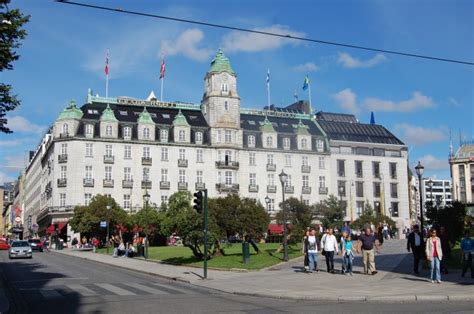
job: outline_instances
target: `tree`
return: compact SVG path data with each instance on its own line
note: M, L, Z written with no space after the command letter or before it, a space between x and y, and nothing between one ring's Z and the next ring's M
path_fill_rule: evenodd
M350 224L352 228L363 230L365 226L369 226L372 222L376 227L380 223L386 222L386 223L394 228L396 227L396 222L389 217L380 213L376 213L371 205L367 200L365 203L364 210L361 216L360 216Z
M130 217L130 221L133 226L133 229L137 230L137 229L146 234L149 240L149 242L153 242L155 235L159 232L160 222L161 218L156 208L149 206L147 206L138 211L138 212Z
M21 45L21 42L27 35L26 31L21 27L29 21L30 16L25 16L17 9L9 10L7 5L11 0L0 0L0 9L5 11L0 13L0 29L1 35L0 58L0 72L13 69L12 62L18 60L20 56L16 51ZM7 120L5 117L7 112L13 110L20 104L20 101L17 97L17 95L12 95L12 86L1 82L0 85L0 132L7 133L13 132L6 126Z
M310 206L307 205L298 199L293 197L290 197L280 204L280 208L285 209L287 222L292 225L291 228L291 235L298 237L298 236L302 236L303 232L306 228L311 226L314 214ZM283 212L279 211L276 215L276 219L278 223L283 224Z
M445 227L450 241L454 243L462 237L465 225L466 212L467 213L465 204L458 202L453 202L452 204L447 206L438 208L434 206L429 206L426 216L429 223L437 228L441 226Z
M129 225L129 216L116 202L113 198L101 194L94 196L88 206L76 206L74 210L74 216L68 221L74 231L87 235L96 235L101 232L100 225L100 221L110 221L110 226L125 225ZM110 210L107 209L107 206L111 206Z
M331 195L319 205L318 203L315 207L316 213L322 218L322 222L325 227L332 227L341 226L345 215L345 211L344 202L338 200L335 195Z

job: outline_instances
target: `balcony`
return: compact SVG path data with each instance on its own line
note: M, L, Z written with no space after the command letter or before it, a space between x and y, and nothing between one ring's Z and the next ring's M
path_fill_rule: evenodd
M302 187L302 194L311 194L311 187Z
M84 178L83 181L83 186L86 187L94 187L94 179L92 178Z
M250 193L251 192L258 192L259 188L258 189L258 185L249 185L248 189Z
M107 164L113 164L114 162L114 156L109 155L105 155L103 156L104 160L104 163Z
M178 190L183 191L183 190L187 190L188 187L188 183L186 182L178 182Z
M186 159L178 159L178 167L188 167L188 160Z
M276 193L277 189L277 186L275 185L267 185L267 193Z
M311 171L311 166L309 165L302 165L301 168L301 172L304 173L310 173Z
M122 180L122 187L125 188L133 188L133 180Z
M319 190L319 194L322 195L327 195L328 193L328 188L326 187L320 187Z
M103 187L108 188L113 188L114 186L114 180L110 179L104 179L103 182Z
M220 192L238 192L239 190L239 184L229 184L220 183L216 184L216 189Z
M150 157L142 157L142 165L147 166L151 166L152 164L152 158Z
M205 183L203 182L196 182L195 185L195 189L198 190L204 190L205 188Z
M67 185L67 179L65 178L59 178L61 179L57 179L57 187L66 187Z
M58 156L58 163L66 163L68 160L68 155L66 154L61 154L59 155Z
M216 161L216 167L220 169L231 169L238 170L239 168L239 162L233 161Z
M294 192L294 186L285 186L284 188L284 192L287 194L293 194Z
M345 177L345 172L341 171L338 171L338 176L341 177Z
M276 171L276 164L267 164L266 167L267 171Z
M160 181L160 189L167 190L171 189L170 188L170 182L168 181Z
M142 179L141 184L142 189L151 189L152 187L152 181L147 180L143 180Z

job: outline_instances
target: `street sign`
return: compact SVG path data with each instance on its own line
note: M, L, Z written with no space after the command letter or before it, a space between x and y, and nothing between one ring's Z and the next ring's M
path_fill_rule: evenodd
M100 224L101 229L102 228L106 228L107 226L107 222L105 221L101 221Z

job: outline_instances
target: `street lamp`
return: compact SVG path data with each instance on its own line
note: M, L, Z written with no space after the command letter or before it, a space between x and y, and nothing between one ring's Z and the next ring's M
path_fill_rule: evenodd
M267 208L267 213L270 213L269 206L271 200L270 199L268 195L265 197L265 201Z
M375 210L378 212L380 212L380 202L378 201L375 202L375 208L376 206Z
M430 178L427 182L427 184L430 190L430 200L431 204L429 205L433 206L433 185L434 183L432 179Z
M147 212L150 199L150 193L149 195L147 188L145 191L145 195L144 193L143 198L145 204L146 216L148 219L148 212ZM147 230L148 229L144 228L145 234L145 245L144 258L148 258L148 237Z
M342 186L339 186L339 190L340 202L340 207L342 211L343 208L343 203L342 198L344 191L344 186L340 185ZM344 212L344 217L346 216Z
M287 181L288 177L288 176L282 169L282 171L279 175L280 183L281 181L282 191L282 203L283 223L283 238L284 236L283 242L284 254L283 259L284 261L288 261L288 252L287 233L286 216L285 203L284 205L285 199L285 185Z
M419 186L418 188L420 196L420 222L422 234L423 235L424 226L423 211L423 202L422 189L422 185L421 181L424 169L424 167L421 163L420 160L415 168L418 178L419 182Z

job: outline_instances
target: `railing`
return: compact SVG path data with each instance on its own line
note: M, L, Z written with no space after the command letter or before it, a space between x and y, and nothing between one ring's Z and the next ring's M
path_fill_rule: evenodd
M125 188L133 188L133 180L122 180L122 187Z
M292 194L294 193L294 186L285 186L284 189L285 193Z
M86 187L94 187L94 179L92 178L84 178L83 181L83 186Z
M249 188L249 192L258 192L259 188L258 189L258 185L249 185L248 190Z
M112 188L114 187L114 180L110 179L104 179L103 182L103 187Z
M216 167L222 169L235 169L235 170L239 169L239 162L233 161L216 161Z
M302 165L301 168L301 172L304 173L310 173L311 171L311 166L309 165Z
M188 183L186 182L178 182L178 190L187 190L188 186Z
M311 187L310 187L306 186L308 187L302 187L302 194L311 194Z
M109 155L105 155L103 156L104 160L104 163L109 164L113 164L114 162L114 156Z
M178 167L188 167L188 160L186 159L178 159Z
M276 171L276 164L267 164L266 167L267 171Z
M147 166L151 166L152 164L152 158L150 157L142 157L142 165Z
M60 187L66 187L67 185L67 179L65 178L59 178L61 179L57 179L57 186Z
M198 190L204 190L205 188L205 183L203 182L196 182L195 185L195 189Z
M74 211L75 206L69 205L67 206L55 206L47 207L41 210L39 214L38 213L37 221L39 221L46 217L49 214L64 214L71 213L71 215Z
M239 190L239 184L231 184L220 183L216 184L216 189L220 192L238 192Z
M68 160L68 155L66 154L59 154L58 157L58 163L66 163Z
M162 189L169 190L170 188L170 182L168 181L160 181L160 189Z
M142 189L151 189L152 187L152 181L148 180L142 180L141 183Z
M277 189L277 186L275 185L267 185L267 193L276 193Z
M319 194L322 195L327 195L328 193L328 187L319 187Z

